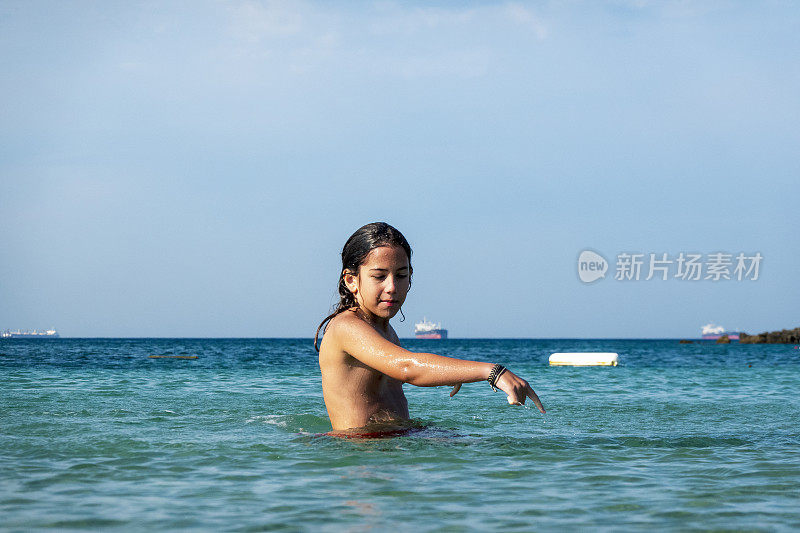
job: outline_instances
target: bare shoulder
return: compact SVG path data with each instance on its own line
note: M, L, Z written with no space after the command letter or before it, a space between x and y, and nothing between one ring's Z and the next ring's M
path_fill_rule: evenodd
M320 346L320 354L326 353L328 354L341 352L344 338L348 334L352 335L353 331L358 329L363 322L352 312L346 311L332 318L325 328Z
M390 324L385 335L379 332L353 312L347 311L338 315L331 320L328 330L331 338L340 343L344 343L350 340L356 339L361 342L366 341L377 342L384 341L388 341L393 344L399 345L399 339L393 327Z
M396 370L388 366L399 364L398 359L406 359L411 354L396 343L396 334L390 326L385 332L379 332L353 312L348 311L338 315L331 320L322 340L320 351L320 360L336 360L351 357L368 366L388 374Z
M366 324L351 311L345 311L332 318L326 327L325 334L334 339L342 335L353 331L354 328L360 328L361 326Z

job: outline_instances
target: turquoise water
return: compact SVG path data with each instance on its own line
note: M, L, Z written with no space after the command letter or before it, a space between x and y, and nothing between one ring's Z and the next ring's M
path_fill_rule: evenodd
M409 349L504 363L531 382L549 412L511 406L485 383L466 384L455 398L448 398L449 388L405 388L411 412L426 428L398 438L347 441L321 435L330 429L321 395L319 371L310 340L65 339L0 341L0 527L4 529L203 530L251 531L271 529L337 531L397 528L402 531L642 529L793 530L800 527L800 350L790 345L680 345L674 340L480 340L406 341ZM547 357L554 351L616 351L621 365L614 368L547 367ZM198 355L197 360L149 359L148 355Z

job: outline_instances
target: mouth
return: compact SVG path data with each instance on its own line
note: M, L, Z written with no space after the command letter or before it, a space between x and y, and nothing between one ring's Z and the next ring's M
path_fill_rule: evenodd
M385 304L390 307L399 305L399 301L397 300L380 300L380 303Z

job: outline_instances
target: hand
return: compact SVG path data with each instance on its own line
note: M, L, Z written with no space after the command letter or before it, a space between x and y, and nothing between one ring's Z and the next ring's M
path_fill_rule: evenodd
M496 382L495 386L505 392L508 396L508 403L512 405L524 405L527 398L530 398L543 415L546 412L541 402L535 392L525 380L517 376L510 371L506 370Z
M463 384L459 383L454 385L452 390L450 393L450 397L453 397L460 389L462 385Z

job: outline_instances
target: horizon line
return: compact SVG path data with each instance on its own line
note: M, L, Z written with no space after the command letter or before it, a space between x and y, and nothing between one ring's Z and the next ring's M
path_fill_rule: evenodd
M8 340L72 340L108 339L131 340L159 339L164 340L306 340L313 341L313 337L269 337L265 336L241 337L237 336L225 337L218 337L212 336L206 337L184 336L169 337L164 336L61 336L54 338L8 338ZM419 339L412 337L401 337L400 340L415 340L438 342L453 340L716 340L714 339L704 339L696 337L449 337L445 339Z

